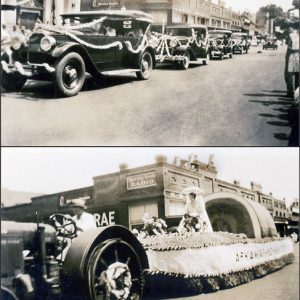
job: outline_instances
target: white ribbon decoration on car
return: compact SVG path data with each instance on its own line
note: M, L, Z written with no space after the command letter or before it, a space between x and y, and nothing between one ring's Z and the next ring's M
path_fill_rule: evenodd
M95 45L87 42L83 40L77 36L73 33L71 31L89 27L94 25L98 23L101 23L107 18L105 17L102 18L89 23L81 24L83 25L67 26L52 26L41 24L38 25L37 29L41 29L41 31L45 33L45 31L53 31L53 32L66 35L80 44L93 49L104 50L109 49L114 47L118 47L120 51L121 50L123 49L123 44L119 41L114 42L106 45ZM134 50L130 41L126 41L124 42L127 48L127 50L133 53L139 53L145 46L149 44L146 34L144 34L142 41L138 48Z
M165 34L164 34L160 36L157 34L153 36L156 36L158 39L158 45L156 49L157 53L160 53L156 55L157 60L162 63L167 56L171 56L168 43L168 40L172 40L176 41L177 45L178 43L180 47L181 45L181 44L179 40L169 35ZM164 53L166 50L166 55L164 55Z
M179 45L180 46L182 45L179 40L169 35L163 34L158 38L159 44L156 49L157 52L161 51L160 52L160 53L156 55L157 60L162 63L165 59L167 56L171 56L170 53L168 43L168 39L172 39L176 41ZM205 47L205 43L202 41L201 40L198 44L196 37L194 35L193 37L189 39L187 44L185 45L188 46L193 43L194 43L198 46L196 47ZM178 57L185 57L182 55L178 55ZM166 54L166 55L163 54L165 50Z

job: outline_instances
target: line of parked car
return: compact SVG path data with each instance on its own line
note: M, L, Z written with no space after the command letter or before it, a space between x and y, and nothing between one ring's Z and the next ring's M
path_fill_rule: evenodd
M142 80L147 80L157 64L164 63L174 63L179 69L187 69L191 63L208 64L209 60L215 58L222 60L226 57L231 58L234 53L247 53L250 46L246 34L238 32L234 33L228 30L209 29L205 26L184 24L159 27L153 24L153 19L151 15L137 11L121 11L103 11L83 12L66 14L62 15L63 25L59 26L51 26L43 24L39 24L29 39L26 44L14 40L9 50L1 51L2 87L8 90L21 90L27 79L44 80L51 80L59 96L74 96L80 91L84 83L86 72L97 78L103 75L119 74L121 72L135 72L137 77Z

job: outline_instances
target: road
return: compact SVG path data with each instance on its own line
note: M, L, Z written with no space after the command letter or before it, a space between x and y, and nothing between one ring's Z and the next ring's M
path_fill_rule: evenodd
M211 61L208 66L192 66L187 71L177 70L169 66L160 67L154 71L148 81L139 81L133 76L118 76L111 77L100 83L91 78L87 79L84 88L77 96L70 98L55 98L52 83L28 81L22 91L15 93L2 92L2 144L6 146L14 146L28 145L37 146L82 145L86 146L113 145L153 145L232 146L287 146L290 129L287 119L287 112L292 100L285 97L286 91L283 75L284 67L284 47L277 50L267 50L257 54L259 48L253 47L249 54L241 55L222 61Z
M288 265L282 269L266 276L260 279L254 280L249 283L238 286L231 289L223 290L215 293L183 298L175 298L178 300L233 300L282 300L299 300L299 242L294 247L295 260L292 264Z

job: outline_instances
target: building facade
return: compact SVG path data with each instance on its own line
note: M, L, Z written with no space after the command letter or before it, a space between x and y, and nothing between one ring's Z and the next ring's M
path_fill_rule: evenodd
M253 35L263 33L262 26L266 26L267 22L264 18L264 24L258 23L252 15L233 11L230 7L226 7L225 1L220 0L216 3L209 0L27 0L2 0L2 23L11 24L20 23L19 19L23 20L30 6L31 19L35 15L35 21L38 17L44 24L61 24L62 21L60 15L64 13L69 13L83 11L115 9L131 9L143 11L152 15L155 23L165 24L180 23L201 24L210 27L227 29L235 31L243 31ZM20 11L24 10L23 18L20 18Z
M226 8L224 1L219 0L217 4L209 0L132 0L123 0L122 5L129 9L139 9L153 15L155 22L168 24L173 23L183 23L200 24L212 27L217 27L229 29L240 30L242 25L242 19L239 13L235 12L230 8Z
M245 226L242 221L248 217L243 207L235 205L239 202L244 202L249 206L257 207L261 205L268 211L268 215L273 217L278 232L282 235L288 234L292 213L287 208L284 200L274 198L272 194L263 193L261 185L251 181L251 188L242 187L238 181L230 183L217 178L217 170L212 159L207 163L200 162L196 156L187 160L176 158L169 164L164 156L158 156L154 164L131 169L125 164L121 164L119 172L93 177L94 185L92 186L65 192L31 198L32 203L2 209L2 218L7 220L26 221L34 221L37 214L40 220L45 220L54 213L70 213L68 203L77 198L84 198L88 206L88 211L94 214L98 226L105 226L111 224L120 224L130 228L142 226L144 213L165 219L170 227L177 226L183 214L187 196L183 192L184 188L195 185L203 189L205 193L205 199L217 201L218 206L212 206L207 202L208 213L214 229L219 230L237 232L243 232L239 226ZM228 225L227 221L233 218L240 219L239 222L233 221ZM220 211L224 219L220 220ZM259 213L255 214L265 214L265 212Z

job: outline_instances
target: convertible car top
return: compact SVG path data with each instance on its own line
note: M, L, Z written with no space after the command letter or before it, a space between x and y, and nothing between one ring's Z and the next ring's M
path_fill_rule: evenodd
M85 17L89 18L90 16L91 18L98 17L104 17L106 16L111 18L112 17L116 17L114 18L123 20L135 18L138 21L142 21L146 22L153 23L153 17L149 14L140 11L132 10L119 10L121 11L113 10L104 10L102 11L82 11L77 13L73 13L63 14L61 15L64 19L69 18L74 18L78 17L80 18Z

